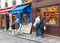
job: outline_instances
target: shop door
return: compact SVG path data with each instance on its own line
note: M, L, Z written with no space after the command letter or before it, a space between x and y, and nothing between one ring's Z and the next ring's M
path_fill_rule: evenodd
M31 23L30 25L30 14L22 14L22 31L25 33L30 33L32 25Z
M1 20L1 26L3 29L6 28L6 15L2 15Z

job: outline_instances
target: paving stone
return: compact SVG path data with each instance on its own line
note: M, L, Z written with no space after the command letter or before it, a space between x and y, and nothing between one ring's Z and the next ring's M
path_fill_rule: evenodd
M16 34L11 36L11 32L10 31L7 31L7 32L6 31L4 32L4 31L0 31L0 43L39 43L39 42L42 42L42 43L60 43L60 40L59 39L51 38L50 37L41 38L41 36L38 37L36 37L36 34L25 34L23 33L23 34ZM31 41L31 40L34 40L34 41ZM24 40L23 38L25 38ZM16 36L16 37L13 37ZM27 40L26 40L27 39ZM29 39L29 40L28 39ZM36 42L35 42L36 41Z

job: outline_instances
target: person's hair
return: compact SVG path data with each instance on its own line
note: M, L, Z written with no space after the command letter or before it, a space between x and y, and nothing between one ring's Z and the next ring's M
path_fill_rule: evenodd
M41 9L37 9L37 12L40 12Z

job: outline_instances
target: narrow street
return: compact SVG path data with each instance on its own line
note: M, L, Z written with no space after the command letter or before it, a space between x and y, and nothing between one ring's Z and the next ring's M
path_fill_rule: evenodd
M45 36L45 38L39 37L41 36L37 37L35 36L35 32L34 34L23 34L25 33L21 34L18 34L12 35L11 32L7 31L2 31L1 29L0 34L0 43L60 43L60 39L52 38L54 37Z
M37 41L36 41L23 38L19 37L6 34L2 33L0 33L0 43L41 43Z

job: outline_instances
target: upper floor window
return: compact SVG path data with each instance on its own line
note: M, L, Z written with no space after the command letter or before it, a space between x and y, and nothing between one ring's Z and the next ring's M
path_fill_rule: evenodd
M9 7L8 6L7 0L5 0L5 7Z
M9 3L5 2L5 7L8 7L8 4Z
M16 5L16 0L13 0L13 5Z

